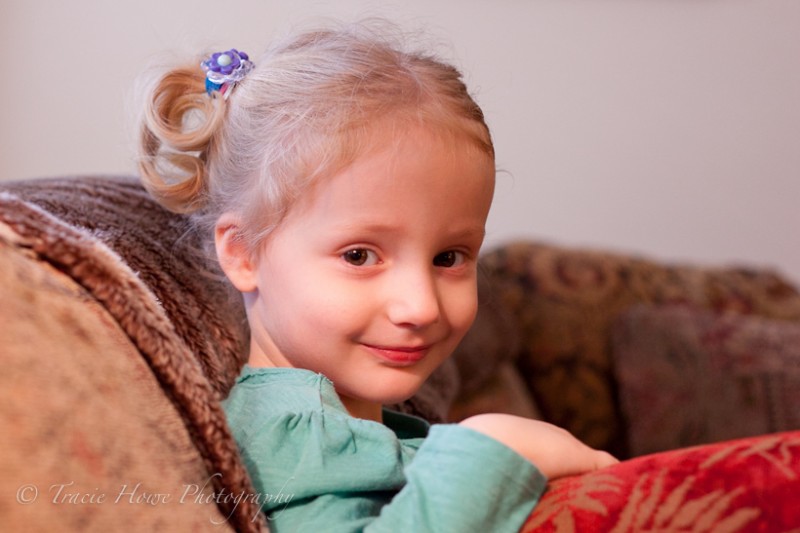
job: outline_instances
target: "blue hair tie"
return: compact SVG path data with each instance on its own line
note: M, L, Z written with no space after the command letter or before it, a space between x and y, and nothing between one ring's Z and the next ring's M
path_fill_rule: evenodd
M227 51L215 53L205 60L201 62L201 67L206 74L205 85L206 91L210 96L213 92L220 92L227 99L232 88L243 79L255 66L249 59L249 55L244 52L233 49Z

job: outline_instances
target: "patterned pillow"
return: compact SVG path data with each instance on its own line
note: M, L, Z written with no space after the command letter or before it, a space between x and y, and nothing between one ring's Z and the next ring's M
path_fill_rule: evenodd
M613 350L623 412L627 420L631 455L638 455L697 444L800 428L800 352L800 323L774 320L760 317L716 313L685 306L636 306L621 315L613 327Z
M603 532L627 533L655 532L740 533L769 532L796 532L800 521L796 497L800 489L800 432L786 432L670 451L636 458L588 474L557 479L551 483L543 497L521 529L521 533Z

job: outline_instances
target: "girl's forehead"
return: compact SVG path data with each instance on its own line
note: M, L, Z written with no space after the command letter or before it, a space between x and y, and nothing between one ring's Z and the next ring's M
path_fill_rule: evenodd
M468 132L442 126L441 122L432 125L421 121L398 120L389 118L337 138L336 134L328 136L326 164L313 167L319 171L299 189L293 201L287 205L286 217L293 218L309 215L309 208L322 209L332 215L337 204L348 205L360 212L373 211L383 205L388 209L401 202L417 204L424 201L455 202L460 190L470 181L479 186L482 204L487 196L490 204L494 188L494 157Z
M437 135L421 129L402 135L392 135L385 138L385 142L375 142L345 166L319 180L302 194L293 210L302 211L312 207L320 212L347 214L338 208L344 205L357 212L380 214L383 209L392 209L397 206L410 211L420 206L466 201L483 204L491 200L494 188L494 159L467 139Z
M465 157L482 160L494 166L494 155L485 149L485 140L476 138L474 132L440 123L386 121L372 126L364 131L364 137L357 142L357 148L350 150L351 156L348 166L355 164L360 160L372 157L376 154L382 153L402 157L409 157L408 149L419 152L435 152L442 158L449 158L455 161Z

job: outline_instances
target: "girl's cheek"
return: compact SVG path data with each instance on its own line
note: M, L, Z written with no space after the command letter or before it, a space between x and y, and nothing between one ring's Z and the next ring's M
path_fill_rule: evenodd
M340 321L357 314L368 308L373 308L375 297L374 292L371 296L369 290L359 284L345 283L335 280L331 280L327 283L318 284L316 290L312 289L312 298L308 300L309 312L311 313L328 315L332 322Z
M477 295L475 290L471 285L466 285L450 292L446 296L445 307L448 311L449 319L454 329L458 329L465 333L467 329L471 326L477 313Z

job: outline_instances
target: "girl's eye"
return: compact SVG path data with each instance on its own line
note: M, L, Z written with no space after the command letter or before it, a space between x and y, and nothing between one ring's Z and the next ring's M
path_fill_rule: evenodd
M374 252L366 249L352 249L342 253L342 258L351 265L358 266L369 266L377 264L377 257Z
M451 268L463 264L465 257L462 252L454 251L448 251L439 254L434 257L433 264L438 267Z

